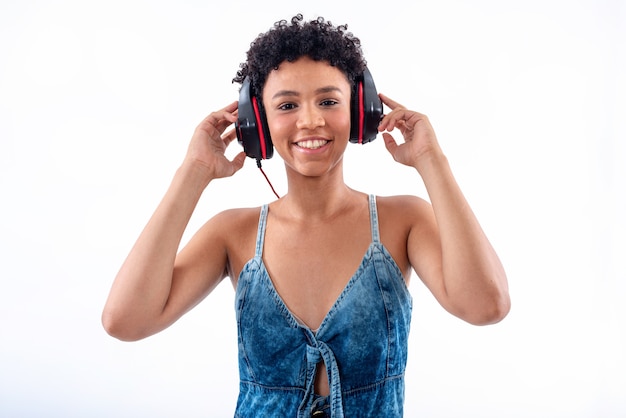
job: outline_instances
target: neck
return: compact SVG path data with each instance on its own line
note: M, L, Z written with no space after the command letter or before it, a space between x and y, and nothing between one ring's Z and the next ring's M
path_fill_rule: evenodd
M341 167L331 173L316 177L308 177L288 172L288 193L280 200L282 208L286 209L293 216L300 219L305 219L309 222L313 220L325 220L333 217L342 211L352 202L352 198L356 197L357 193L345 184Z

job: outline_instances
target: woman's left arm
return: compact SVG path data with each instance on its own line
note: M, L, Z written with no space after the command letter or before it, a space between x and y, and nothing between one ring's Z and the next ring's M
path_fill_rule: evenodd
M508 314L510 307L507 278L503 266L470 207L455 179L430 123L425 115L410 110L381 94L381 99L392 111L381 120L378 131L388 131L383 133L386 148L397 162L414 167L423 179L432 206L415 226L416 231L410 232L407 246L408 256L412 266L443 307L453 314L473 324L484 325L499 322ZM404 136L404 143L398 144L389 132L397 128Z

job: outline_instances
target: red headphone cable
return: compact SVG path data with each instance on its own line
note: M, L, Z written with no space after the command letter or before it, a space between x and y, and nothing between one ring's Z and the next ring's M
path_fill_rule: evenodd
M266 174L262 168L261 162L261 158L256 160L258 168L265 178L275 196L279 199L280 199L280 197L275 190L271 182Z

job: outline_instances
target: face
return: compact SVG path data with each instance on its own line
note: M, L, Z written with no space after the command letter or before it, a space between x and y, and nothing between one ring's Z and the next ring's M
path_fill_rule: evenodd
M281 63L278 69L274 70L268 75L262 97L270 132L275 149L283 159L288 169L305 176L320 176L336 168L341 161L349 139L350 129L350 103L351 87L345 75L336 68L323 61L315 61L307 57L301 57L297 61Z

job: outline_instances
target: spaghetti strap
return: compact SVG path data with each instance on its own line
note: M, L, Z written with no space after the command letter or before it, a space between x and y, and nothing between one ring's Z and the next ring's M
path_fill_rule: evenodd
M380 239L377 210L376 199L375 195L371 194L370 193L369 198L370 219L371 227L372 241L375 243L379 243Z
M263 248L265 231L266 227L268 208L268 204L264 204L261 209L258 228L257 235L255 253L255 257L262 257Z

